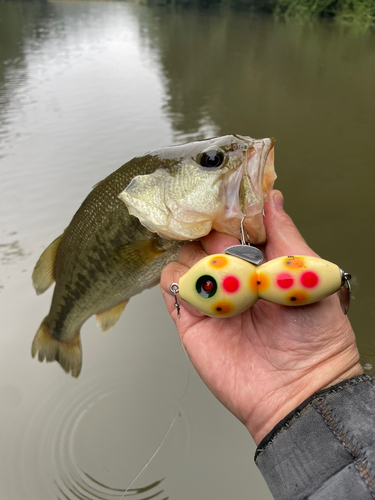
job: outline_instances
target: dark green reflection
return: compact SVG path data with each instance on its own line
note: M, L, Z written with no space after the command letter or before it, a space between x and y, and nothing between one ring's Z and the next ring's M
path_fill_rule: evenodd
M245 12L193 9L150 8L142 19L142 32L148 45L154 52L159 62L166 93L164 111L174 130L176 143L209 134L239 133L259 137L276 137L276 170L279 176L275 186L283 191L287 209L310 244L321 256L338 264L353 275L353 302L349 315L355 329L364 362L370 366L373 362L374 337L373 330L375 291L369 275L375 271L373 264L375 200L373 194L375 183L375 144L373 137L375 122L375 34L356 34L342 29L330 21L308 25L295 22L280 22L269 16Z
M38 1L0 1L0 136L1 134L3 125L6 130L6 123L4 124L4 115L14 96L15 91L24 83L27 77L27 70L25 62L26 53L29 49L34 50L50 35L51 25L47 26L54 15L54 6L47 1L42 0Z
M309 20L317 18L333 18L341 24L359 28L365 31L372 27L375 22L375 5L373 0L317 0L313 1L309 0L143 0L144 3L151 6L155 5L193 7L208 8L226 8L250 10L258 12L265 12L272 13L279 17L288 18L297 18L300 20Z

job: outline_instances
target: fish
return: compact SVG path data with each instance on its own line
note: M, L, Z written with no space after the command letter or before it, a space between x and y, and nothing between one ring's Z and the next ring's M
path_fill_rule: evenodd
M55 282L54 290L49 313L43 320L32 343L31 354L38 357L39 361L58 362L66 373L78 378L82 368L81 326L95 314L99 326L104 334L115 325L131 297L159 283L161 272L165 265L177 259L180 249L187 241L200 239L213 229L239 237L241 218L252 243L264 243L266 237L263 221L263 203L276 178L274 167L274 138L254 139L247 136L228 135L152 151L132 159L94 186L73 217L68 227L45 250L37 262L32 275L32 282L37 294L42 294Z

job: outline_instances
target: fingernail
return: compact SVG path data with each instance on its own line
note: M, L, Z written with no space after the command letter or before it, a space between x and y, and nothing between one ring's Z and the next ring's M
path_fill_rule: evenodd
M278 192L275 193L273 197L274 202L277 207L283 209L284 201L284 199L282 193L278 191Z

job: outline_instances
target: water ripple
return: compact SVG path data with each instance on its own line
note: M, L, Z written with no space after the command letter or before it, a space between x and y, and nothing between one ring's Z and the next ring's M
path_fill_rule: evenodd
M131 404L128 385L122 378L113 381L108 389L98 377L76 387L69 382L69 391L64 383L45 389L39 394L30 395L22 404L13 423L19 430L7 444L10 453L9 464L22 457L17 476L19 494L27 492L29 498L58 498L62 500L110 500L132 498L136 500L168 500L168 496L161 484L165 479L167 462L176 461L176 454L180 454L185 446L186 436L177 423L172 433L168 432L168 460L162 459L163 471L154 467L145 475L142 468L160 444L164 441L163 437L177 410L174 400L167 413L162 416L163 424L160 436L160 425L155 427L152 400L147 417L154 432L151 438L144 431L138 411L128 411L136 405ZM16 477L9 477L13 490ZM174 440L171 451L169 433ZM139 425L135 422L132 430L132 420L139 420ZM142 469L139 481L137 474ZM9 465L10 476L13 471ZM181 436L184 441L181 448ZM136 485L131 484L137 478Z

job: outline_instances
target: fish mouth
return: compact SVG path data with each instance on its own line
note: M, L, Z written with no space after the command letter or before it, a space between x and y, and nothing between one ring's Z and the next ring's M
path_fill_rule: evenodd
M243 225L249 237L250 243L258 244L266 242L266 235L263 220L263 210L264 202L268 200L267 192L272 189L276 176L274 168L274 150L275 138L264 138L266 139L253 140L246 152L244 152L244 158L241 166L237 169L229 174L225 184L226 200L224 219L221 224L213 223L214 229L230 234L236 237L241 234L240 227L240 222L243 218Z
M268 192L271 189L276 178L276 174L274 168L274 150L275 138L267 138L257 141L255 141L253 147L246 152L246 158L243 164L243 176L240 183L239 192L239 205L243 216L248 217L259 211L259 205L263 211L263 203Z
M245 171L240 184L239 197L239 203L243 218L243 225L248 235L249 243L259 244L266 242L266 233L263 221L264 211L264 202L269 201L268 196L268 192L272 189L276 176L274 165L274 150L275 138L267 138L256 142L253 148L247 152Z

